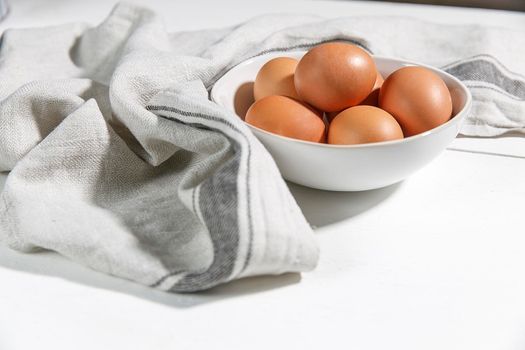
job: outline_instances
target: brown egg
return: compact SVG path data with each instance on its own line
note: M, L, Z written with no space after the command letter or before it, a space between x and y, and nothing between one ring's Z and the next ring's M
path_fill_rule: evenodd
M323 121L320 117L321 113L315 110L306 104L288 97L273 95L258 100L251 106L247 112L245 120L248 123L261 129L280 135L302 140L316 142L325 142L325 125Z
M236 113L240 118L244 120L247 111L254 101L253 90L254 82L246 82L239 86L239 87L236 91L234 98L234 108Z
M422 67L412 66L399 69L387 77L380 90L379 101L379 106L394 116L401 126L405 136L412 136L426 131L436 127L444 123L450 119L452 112L452 101L450 93L445 83L439 76L428 69Z
M256 77L254 85L254 96L256 100L273 95L279 95L291 97L295 99L299 99L294 84L294 74L298 61L295 59L287 57L279 57L271 60L264 64L259 71Z
M363 105L378 106L378 102L380 89L384 81L384 80L382 76L378 71L377 73L376 80L375 82L372 90L366 98L361 102L358 104Z
M377 70L376 75L376 80L374 84L373 89L365 99L359 103L359 105L363 105L378 106L378 103L379 91L384 81L384 80L381 74ZM326 117L329 123L330 122L336 117L341 111L337 111L335 112L326 112Z
M317 46L308 51L298 63L295 73L295 88L300 98L304 101L321 110L328 112L339 111L358 104L366 98L372 90L376 79L376 66L370 55L362 49L354 45L338 42L334 42Z
M403 133L401 128L395 119L390 114L379 108L372 106L361 105L349 108L338 114L332 121L329 127L328 136L328 143L333 144L344 144L348 145L395 140L403 138Z

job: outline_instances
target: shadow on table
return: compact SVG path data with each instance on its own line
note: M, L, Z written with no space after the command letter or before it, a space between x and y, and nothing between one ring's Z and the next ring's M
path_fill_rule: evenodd
M382 188L373 190L357 192L336 192L317 190L288 182L289 188L310 224L318 228L351 219L369 210L383 202L395 193L403 184L399 183Z
M301 278L300 274L291 273L275 276L252 277L239 280L202 292L187 294L168 293L146 287L133 282L100 273L78 264L56 253L48 251L33 253L20 253L5 247L0 246L0 267L6 268L33 274L59 278L91 287L103 289L129 295L157 303L177 308L188 308L244 295L260 293L298 283Z

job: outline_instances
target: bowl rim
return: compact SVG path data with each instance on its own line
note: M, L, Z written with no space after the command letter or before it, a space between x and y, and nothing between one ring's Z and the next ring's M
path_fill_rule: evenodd
M286 141L299 143L308 145L335 149L360 148L379 147L411 142L418 139L437 133L441 130L449 127L453 124L461 122L465 117L466 114L470 109L472 102L472 95L470 91L462 81L450 74L439 68L409 60L402 59L388 56L371 54L374 60L377 58L383 60L392 61L403 64L405 66L420 66L431 70L445 76L456 83L461 89L466 96L466 100L462 108L446 122L436 127L422 133L396 140L385 141L357 144L346 145L322 143L315 142L297 139L273 133L252 125L242 120L242 122L250 128L260 133ZM240 63L231 69L220 78L214 85L210 93L211 100L218 103L215 97L216 93L216 87L231 71L235 70L241 66L247 65L254 61L270 56L277 57L280 55L285 55L288 57L294 54L304 54L308 51L303 50L301 51L284 51L274 52L250 58Z

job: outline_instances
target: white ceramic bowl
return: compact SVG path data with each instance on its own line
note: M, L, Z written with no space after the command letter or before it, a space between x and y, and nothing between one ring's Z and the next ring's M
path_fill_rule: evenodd
M385 78L394 71L404 66L415 65L423 66L438 74L444 81L450 90L453 101L453 117L446 123L426 132L400 140L356 145L330 145L298 140L274 134L247 124L273 157L284 178L295 183L318 189L337 191L358 191L374 189L393 184L403 180L428 163L447 147L457 135L463 121L471 106L471 95L466 86L454 77L443 71L429 66L385 57L373 56L378 69ZM248 82L253 82L260 67L272 58L282 56L301 58L305 52L279 52L256 57L237 65L217 81L211 92L211 99L222 106L234 111L234 98L238 88Z

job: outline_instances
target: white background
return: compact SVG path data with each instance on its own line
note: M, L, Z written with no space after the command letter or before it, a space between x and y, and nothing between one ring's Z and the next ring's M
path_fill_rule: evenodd
M315 225L322 254L318 268L310 273L246 279L204 293L180 295L163 293L94 272L52 253L24 255L0 247L0 349L184 349L201 347L263 349L322 349L515 350L525 350L525 227L523 218L525 191L525 138L504 137L496 139L457 139L449 150L405 182L384 189L360 193L330 193L289 185L308 220ZM329 17L352 15L407 15L439 22L488 24L525 30L525 14L504 12L358 2L263 2L235 1L185 2L156 0L142 2L162 13L170 30L185 30L230 25L261 13L276 12L314 13ZM103 19L116 1L41 1L11 0L12 12L0 28L34 26L82 20L96 24ZM0 174L0 188L6 176Z

